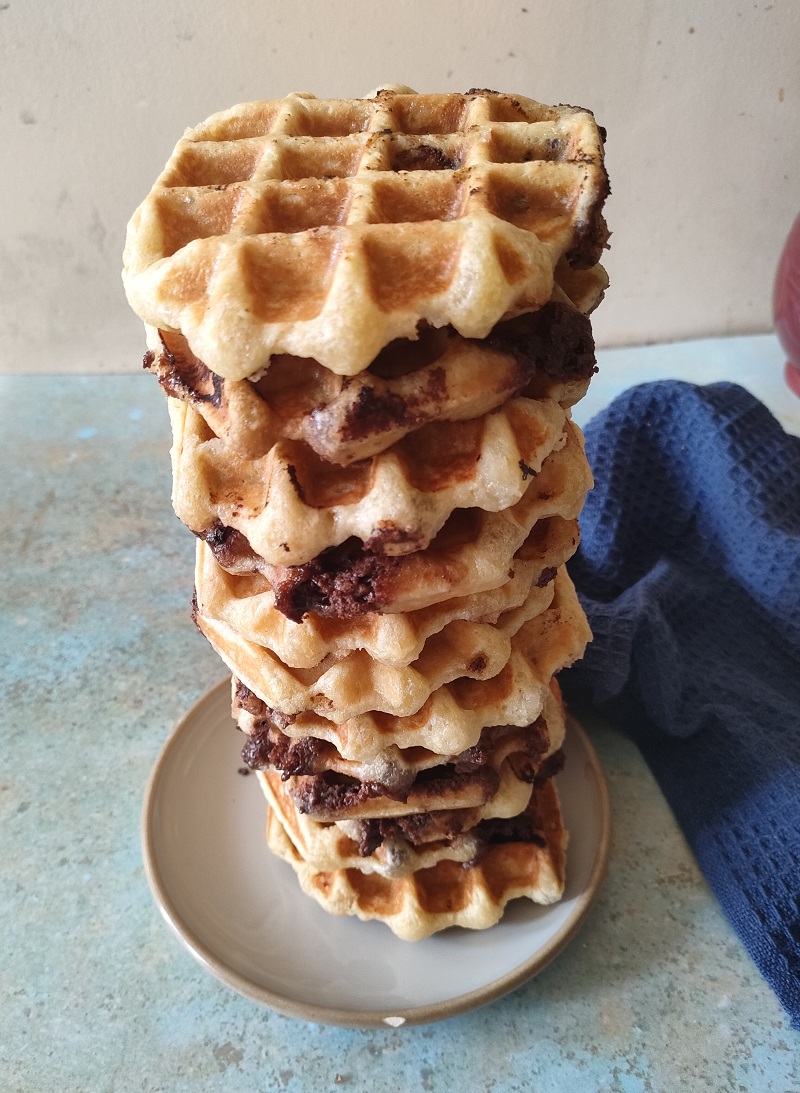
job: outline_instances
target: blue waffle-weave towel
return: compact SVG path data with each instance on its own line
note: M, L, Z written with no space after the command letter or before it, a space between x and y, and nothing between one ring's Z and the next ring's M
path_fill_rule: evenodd
M668 380L629 389L593 420L586 429L587 452L596 480L581 517L582 543L569 568L595 634L584 661L563 675L567 694L581 692L633 736L658 781L724 911L796 1026L800 1028L800 439L785 434L766 408L742 388L725 382L702 387Z

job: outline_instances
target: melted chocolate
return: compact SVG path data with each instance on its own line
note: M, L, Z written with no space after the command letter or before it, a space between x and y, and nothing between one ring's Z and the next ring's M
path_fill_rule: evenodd
M323 813L328 814L347 811L370 799L385 796L384 787L374 782L364 782L331 772L316 775L305 776L293 784L290 793L300 813ZM404 800L402 796L397 796L393 799Z
M536 772L533 782L535 788L540 788L550 779L560 773L564 766L565 762L565 756L563 750L559 749L546 759L544 761Z
M245 536L234 528L217 523L208 528L200 531L191 529L196 536L206 542L211 549L219 565L230 572L256 571L259 567L257 556L250 546Z
M259 770L276 768L282 772L283 781L294 775L305 775L316 771L321 753L324 749L323 743L316 738L310 737L292 739L275 730L268 722L257 722L253 732L249 736L242 750L242 758L249 768Z
M167 394L175 398L195 403L209 403L217 409L222 405L224 380L212 371L190 351L184 338L161 334L162 352L157 358L150 351L145 357L144 366L155 371L160 385Z
M301 813L343 814L368 800L383 797L406 803L411 793L423 791L432 797L457 792L467 787L478 785L487 800L496 792L500 781L499 773L492 768L482 768L476 771L458 772L453 765L441 765L421 772L404 784L390 785L374 781L362 781L328 771L320 774L305 776L294 784L290 793Z
M570 304L551 300L537 311L496 325L485 340L489 347L516 358L528 380L541 371L555 380L578 381L590 378L596 370L595 350L590 320Z
M358 539L350 538L337 547L330 548L303 565L282 568L271 580L277 608L292 621L299 623L307 612L313 611L322 616L349 619L364 613L381 610L389 601L391 595L389 582L402 565L402 558L387 555L378 550L370 549Z
M282 731L296 720L296 715L288 714L270 707L239 680L235 679L235 702L236 706L248 712L255 717Z

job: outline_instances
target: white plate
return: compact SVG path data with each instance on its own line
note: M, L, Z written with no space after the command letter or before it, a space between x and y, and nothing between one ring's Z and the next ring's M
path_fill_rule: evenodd
M385 924L329 915L302 892L290 867L272 855L265 843L266 804L255 776L242 776L241 737L230 718L230 682L226 679L210 691L180 720L155 764L146 793L142 822L143 852L148 881L164 917L191 953L213 974L239 992L282 1013L311 1021L355 1027L410 1024L442 1019L496 999L535 975L572 939L586 916L605 874L610 838L610 812L605 782L594 750L580 727L571 719L565 746L567 763L557 783L570 839L565 898L556 905L541 908L524 899L511 902L499 924L483 932L452 928L415 944L397 939Z

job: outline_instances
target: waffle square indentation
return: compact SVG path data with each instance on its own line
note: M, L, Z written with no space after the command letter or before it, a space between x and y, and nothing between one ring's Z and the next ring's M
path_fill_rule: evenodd
M498 163L517 163L528 162L534 159L544 158L539 152L538 146L531 144L529 135L525 139L514 129L497 128L493 131L489 146L489 154L492 161Z
M253 232L272 233L296 233L319 227L340 225L345 222L350 202L351 193L348 183L342 179L323 179L311 178L290 183L271 180L265 184L265 192L257 212Z
M177 160L162 182L166 187L183 186L206 186L223 185L250 180L263 153L264 147L263 141L253 140L223 142L195 142L185 144Z
M376 227L364 239L364 255L367 263L371 294L380 309L391 312L411 310L420 299L427 299L446 289L451 282L454 268L459 256L459 247L447 245L437 234L433 236L418 235L411 246L404 237L398 237L396 229Z
M364 141L322 138L307 138L287 139L281 144L280 161L282 177L288 181L315 178L351 177L356 173L364 151Z
M215 115L194 129L193 134L195 140L226 141L265 136L272 130L282 106L281 101L265 101L246 104L244 108L237 108L222 115Z
M543 177L538 185L531 179L518 180L506 178L497 173L490 178L488 188L488 205L491 213L515 226L534 233L546 244L557 232L563 231L571 216L574 193L566 187L555 185L551 175L553 168L545 168L547 179Z
M374 223L396 223L430 221L447 221L456 219L461 215L463 187L449 173L431 177L423 189L410 184L408 176L386 176L375 182L372 196L373 202L369 220Z
M372 115L372 110L369 103L352 103L334 100L318 100L304 103L303 108L292 120L292 134L296 136L325 137L339 137L361 132L367 129Z
M461 166L463 159L463 149L459 142L452 141L432 140L428 141L424 138L395 135L387 140L388 169L398 172L403 171L418 171L457 170Z
M409 134L449 134L461 131L467 104L462 95L432 96L400 95L393 100L392 109L398 132Z
M162 257L170 257L193 240L225 235L229 232L242 198L242 189L238 185L221 189L172 189L164 191L158 198L156 214L162 230Z
M495 122L524 122L531 123L555 120L558 116L557 112L544 104L537 104L538 109L532 108L532 103L525 107L517 100L510 96L503 95L488 97L489 120Z
M325 303L334 271L338 248L337 240L328 233L303 237L302 246L295 245L296 235L282 236L270 235L255 237L246 241L240 256L241 272L248 289L250 312L255 318L263 322L300 321L311 319L318 315Z
M164 282L164 297L172 304L182 305L190 303L208 293L213 278L215 266L215 257L213 252L194 256L192 263L183 263L169 273Z

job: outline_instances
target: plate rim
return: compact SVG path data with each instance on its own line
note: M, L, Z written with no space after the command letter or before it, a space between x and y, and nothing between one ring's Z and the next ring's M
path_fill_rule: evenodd
M298 1001L261 986L226 964L195 932L183 919L171 897L167 883L158 866L155 845L154 820L159 784L172 752L201 707L218 701L218 693L230 686L230 675L211 687L194 702L178 720L161 748L149 775L144 794L140 825L141 846L145 875L156 905L173 933L193 957L217 979L244 997L286 1016L321 1024L357 1029L408 1026L444 1020L496 1001L543 971L565 948L581 928L599 892L607 872L611 845L611 808L607 783L595 749L587 733L572 714L568 712L568 730L579 735L597 787L600 809L598 848L586 887L577 899L569 917L544 945L510 972L482 986L448 1000L411 1007L381 1010L358 1010Z

